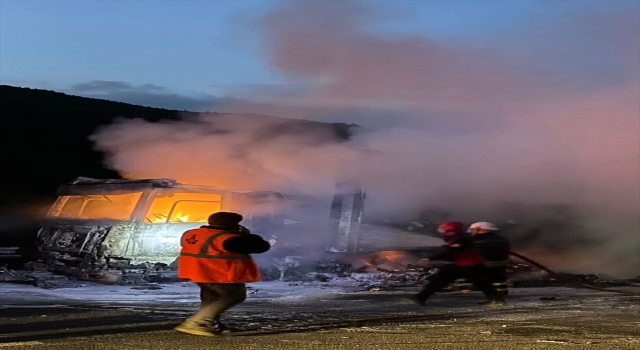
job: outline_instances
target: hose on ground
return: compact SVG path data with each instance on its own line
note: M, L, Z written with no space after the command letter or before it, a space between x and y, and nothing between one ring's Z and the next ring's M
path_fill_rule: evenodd
M599 291L615 293L624 294L629 295L640 296L640 292L626 291L595 287L590 285L574 281L566 277L561 275L550 269L533 260L526 257L520 254L510 251L508 254L522 260L543 270L547 272L559 280L567 284L567 286L575 288L585 288Z

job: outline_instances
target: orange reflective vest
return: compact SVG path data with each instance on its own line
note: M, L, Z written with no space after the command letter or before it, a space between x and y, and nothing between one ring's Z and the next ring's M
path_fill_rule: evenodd
M181 238L181 251L178 260L178 278L187 279L197 283L247 283L260 281L261 277L259 269L251 256L247 254L234 253L224 250L223 245L224 241L230 238L239 236L238 234L225 231L205 228L197 228L185 232Z

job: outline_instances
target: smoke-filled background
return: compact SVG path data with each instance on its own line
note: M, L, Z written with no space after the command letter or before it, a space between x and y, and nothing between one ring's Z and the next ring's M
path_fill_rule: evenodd
M397 12L388 13L363 1L285 1L267 16L249 20L251 37L274 72L293 82L285 88L271 87L228 92L235 102L216 106L216 111L243 115L204 114L177 122L151 123L139 120L124 120L105 127L92 136L98 149L107 153L109 166L130 178L169 177L183 182L232 188L263 189L325 196L333 191L336 181L356 179L367 185L367 217L403 220L418 216L426 209L446 210L451 218L467 222L493 220L503 223L515 220L520 226L511 233L522 249L555 267L570 271L633 275L640 274L640 9L636 4L623 11L589 11L578 6L568 10L549 1L549 14L523 20L521 26L474 42L436 40L428 37L385 32L382 24L411 15ZM326 128L316 127L279 133L283 120L259 115L359 124L349 142L340 142Z

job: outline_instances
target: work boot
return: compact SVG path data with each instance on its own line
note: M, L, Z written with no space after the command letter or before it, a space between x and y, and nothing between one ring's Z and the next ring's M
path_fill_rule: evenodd
M219 321L211 321L206 327L217 334L225 334L233 332L237 332L241 330L240 329L232 327L229 326Z
M411 296L410 298L412 301L420 305L425 305L427 300L427 299L422 296L418 294Z
M175 327L174 330L184 333L195 335L206 336L217 336L222 334L222 331L217 328L211 327L210 324L199 323L192 321L186 321L181 324Z
M491 306L501 306L506 304L506 301L502 298L494 298L496 299L491 299L484 302L479 303L480 305Z

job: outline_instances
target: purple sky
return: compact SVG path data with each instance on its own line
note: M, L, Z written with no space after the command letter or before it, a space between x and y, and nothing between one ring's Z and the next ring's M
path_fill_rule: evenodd
M152 1L98 0L92 1L70 0L3 0L0 4L0 83L5 84L49 89L83 95L103 97L128 102L172 108L198 110L208 109L226 97L246 97L257 89L273 90L280 94L296 93L308 86L309 82L292 77L268 61L272 48L265 47L264 17L289 2L272 0L244 0L188 1L170 0ZM404 0L396 1L374 0L365 2L368 8L360 10L371 14L362 28L370 33L382 36L424 38L452 45L490 49L503 46L512 49L524 43L518 41L530 30L540 31L559 19L571 15L609 11L637 11L638 1L548 0L423 0ZM574 54L587 60L584 64L557 66L557 60L564 57L552 57L545 63L548 71L561 70L562 74L595 75L605 83L615 78L616 71L603 73L596 71L608 63L609 55L598 53L597 58L587 58L594 50L585 43L568 43L575 48L575 53L560 52L554 55Z

